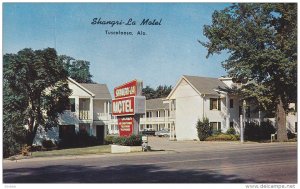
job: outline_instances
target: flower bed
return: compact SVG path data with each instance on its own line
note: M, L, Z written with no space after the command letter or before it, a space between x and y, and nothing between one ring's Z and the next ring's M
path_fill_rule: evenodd
M206 141L235 141L239 140L239 137L237 135L227 134L222 133L220 134L209 136L210 137L206 138Z
M120 136L116 136L112 139L111 152L112 153L122 153L137 152L142 151L142 146L141 148L142 140L142 136L140 135L134 135L134 134L130 136L124 136L118 137Z
M120 136L114 137L112 141L114 145L115 144L125 146L141 146L142 142L142 136L140 135L134 135L133 133L133 135L126 137L128 136Z

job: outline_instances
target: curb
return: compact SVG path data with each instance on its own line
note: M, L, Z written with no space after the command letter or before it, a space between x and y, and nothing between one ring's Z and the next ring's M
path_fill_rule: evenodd
M164 154L175 153L172 151L153 151L151 152L140 152L120 153L114 153L116 154L109 153L97 154L77 155L59 156L39 157L32 157L21 159L17 159L13 160L5 159L4 158L3 163L19 163L44 161L48 161L65 160L87 159L92 158L102 158L113 157L132 156L142 156L149 155Z

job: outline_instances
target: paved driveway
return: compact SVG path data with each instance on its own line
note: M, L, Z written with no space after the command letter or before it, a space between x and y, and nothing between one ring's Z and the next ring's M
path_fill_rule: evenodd
M152 136L148 137L149 144L153 150L159 150L174 151L179 152L196 151L211 150L230 149L241 148L241 149L249 147L252 148L260 147L268 145L270 146L274 145L278 145L278 143L264 143L248 142L242 143L238 141L227 142L219 141L221 142L215 141L170 141L168 137L159 137Z

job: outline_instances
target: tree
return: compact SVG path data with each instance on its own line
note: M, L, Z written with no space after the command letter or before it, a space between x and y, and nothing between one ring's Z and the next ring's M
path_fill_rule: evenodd
M154 97L155 90L149 86L146 86L146 87L142 89L142 95L146 97L147 101L149 99L153 99Z
M4 125L8 127L12 127L16 128L24 125L28 126L27 133L27 144L31 146L35 137L38 127L43 125L46 129L58 125L58 115L64 111L69 102L68 98L72 91L68 88L67 73L62 64L59 61L55 49L49 48L42 50L38 50L34 51L27 48L20 51L16 54L5 54L3 58L4 66L3 65L4 90L4 106L6 109L5 114Z
M23 113L24 112L26 108L24 108L23 103L25 100L23 97L13 93L8 87L4 79L3 88L3 142L3 157L8 157L17 153L20 152L22 145L27 141L25 140L26 132L24 126L24 120L22 119Z
M57 58L59 58L59 61L61 61L65 69L68 73L68 76L80 83L93 83L92 79L92 75L91 75L89 70L90 62L83 60L76 60L73 58L65 55L61 55Z
M155 90L149 86L147 86L144 88L142 90L143 95L147 98L145 99L151 99L167 97L171 91L172 90L172 86L168 86L164 85L165 86L160 85L155 89L157 90Z
M165 86L159 85L156 89L155 93L154 98L158 98L167 97L171 91L172 90L172 86L168 86L164 85Z
M242 4L235 4L220 11L215 11L212 16L212 25L204 25L204 35L210 40L207 42L200 42L208 51L207 58L211 55L227 51L229 54L229 58L223 62L223 67L228 71L228 75L239 80L248 80L248 84L243 86L242 89L244 96L255 99L262 110L272 110L276 112L277 128L279 142L287 139L286 130L285 119L289 103L297 101L297 8L297 4L287 3L260 4L256 3L244 3Z

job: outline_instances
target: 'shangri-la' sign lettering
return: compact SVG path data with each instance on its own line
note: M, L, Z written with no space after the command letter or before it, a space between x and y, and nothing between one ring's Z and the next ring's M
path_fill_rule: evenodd
M129 82L128 82L120 86L115 88L114 90L114 94L116 99L119 98L127 97L132 96L140 96L141 94L142 87L141 86L141 82L136 81L138 80L134 80Z

